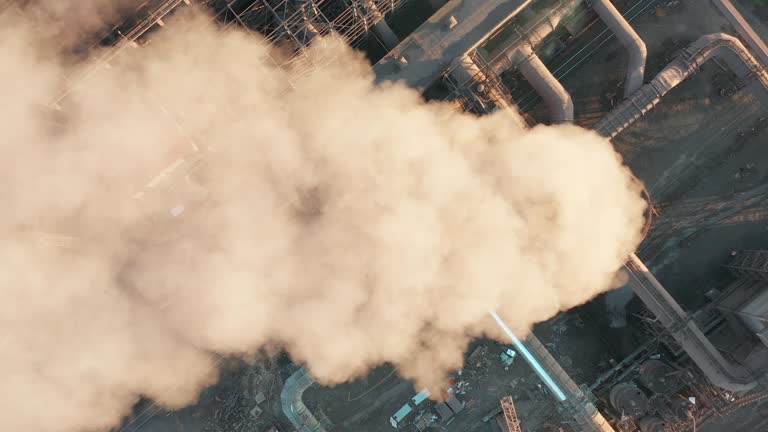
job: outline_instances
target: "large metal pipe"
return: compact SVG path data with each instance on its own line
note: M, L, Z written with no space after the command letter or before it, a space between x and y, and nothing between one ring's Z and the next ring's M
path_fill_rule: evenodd
M322 425L314 416L308 408L303 402L302 398L304 391L313 385L315 381L306 369L302 367L291 375L286 381L281 392L281 404L283 412L293 425L300 432L327 432Z
M556 81L553 76L534 53L518 52L518 46L526 46L535 47L547 36L553 32L564 18L573 12L584 0L567 0L523 32L525 36L525 42L512 44L495 57L496 61L490 61L490 70L483 72L479 66L475 64L469 52L454 60L450 69L450 74L460 87L466 87L466 83L472 83L479 84L487 82L489 77L518 66L517 63L531 61L535 64L524 66L525 71L536 81L537 89L561 95L565 94L570 101L570 97ZM553 123L573 121L573 109L570 110L570 116L562 113L562 101L558 101L559 98L549 98L544 100L549 104ZM489 97L493 99L500 108L509 108L515 106L513 102L500 94L500 89L487 89ZM470 98L476 99L475 94L469 94ZM541 76L550 76L551 78L542 79ZM552 91L553 83L556 87ZM499 80L498 84L503 85Z
M768 65L768 47L762 39L754 30L746 19L742 15L736 6L729 0L713 0L713 2L731 23L742 38L751 48L763 65Z
M701 65L713 58L717 58L727 65L744 83L749 90L768 108L768 74L737 38L721 33L703 36L684 50L683 54L674 60L650 82L631 95L600 120L593 128L602 135L611 138L615 136L639 119L659 103L664 95L700 69Z
M570 95L544 64L528 44L519 47L510 54L510 60L544 100L549 109L550 115L550 119L553 124L573 122L574 118L574 109L572 99Z
M374 23L372 27L387 49L388 50L392 50L400 43L400 39L394 32L385 20L383 15L380 11L374 0L363 0L363 4L367 11L373 18Z
M584 0L568 0L567 2L563 2L559 7L534 23L529 27L521 31L523 38L515 40L504 49L501 54L497 55L490 62L497 73L500 73L509 68L508 62L503 60L508 59L512 53L520 46L527 45L531 47L535 50L542 41L554 31L563 21L566 18L574 13Z
M422 91L434 83L434 79L442 74L454 59L470 53L512 19L522 10L530 4L533 0L451 0L410 35L396 48L374 66L374 72L380 81L402 81L410 87ZM407 65L401 62L401 58L407 59Z
M721 355L691 318L683 310L637 256L633 253L625 266L629 274L629 284L638 296L670 333L712 383L726 390L741 392L750 390L757 385L756 377L743 367L729 362Z
M593 8L598 15L618 38L629 52L628 70L626 75L624 93L626 98L639 89L643 84L645 67L647 55L646 45L622 15L612 4L609 0L592 0L592 4Z

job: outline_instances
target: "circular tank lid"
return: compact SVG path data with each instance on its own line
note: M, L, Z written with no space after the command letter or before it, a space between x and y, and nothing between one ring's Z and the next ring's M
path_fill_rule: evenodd
M666 424L662 418L654 416L647 416L640 419L639 423L640 431L643 432L666 432Z
M644 393L635 385L631 383L620 383L613 387L609 394L609 401L616 411L624 415L636 418L645 414L648 410L648 399Z
M655 393L670 394L678 387L679 381L674 369L666 363L658 360L649 360L640 365L639 370L639 380L642 385Z

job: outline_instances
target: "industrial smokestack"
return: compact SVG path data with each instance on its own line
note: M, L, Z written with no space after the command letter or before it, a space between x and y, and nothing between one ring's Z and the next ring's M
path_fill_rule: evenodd
M142 49L126 50L109 69L101 68L63 102L64 126L51 130L37 108L56 96L75 66L35 30L45 23L0 16L0 90L6 102L0 108L2 158L2 272L0 316L0 367L5 372L0 401L10 415L0 417L1 431L76 432L110 428L143 395L172 408L194 402L200 389L215 380L214 357L249 355L267 343L281 346L325 385L349 380L386 361L395 364L403 375L430 386L442 382L448 371L460 367L468 340L483 333L500 337L485 313L492 306L509 318L508 325L522 336L534 322L586 301L611 286L614 274L639 241L644 207L639 188L606 139L576 126L524 128L505 111L479 118L454 112L447 104L425 104L417 93L399 85L376 86L368 64L336 40L313 46L308 55L336 60L286 87L286 72L273 67L265 41L239 31L216 32L207 16L175 17ZM160 169L189 150L190 139L207 155L200 170L148 190L140 201L131 198ZM77 239L65 248L30 241L40 231Z

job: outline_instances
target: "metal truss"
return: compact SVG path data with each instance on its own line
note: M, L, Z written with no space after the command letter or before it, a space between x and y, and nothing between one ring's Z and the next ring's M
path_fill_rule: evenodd
M182 4L190 5L190 0L166 0L150 11L147 16L143 19L127 33L120 38L117 43L108 49L104 50L94 63L79 76L72 80L70 80L71 84L56 98L52 101L51 105L55 107L74 90L89 76L99 68L108 63L121 53L125 49L131 46L136 46L137 40L143 35L156 25L163 25L162 19L176 8Z
M223 23L223 30L235 24L250 31L256 31L275 44L290 41L295 48L292 54L278 65L288 68L298 76L308 73L317 66L316 62L309 61L304 51L316 36L339 35L354 47L359 45L372 27L387 14L405 4L411 0L200 0L194 2L212 8L218 22ZM50 104L55 108L91 74L111 61L125 49L136 45L139 39L156 25L163 25L162 19L182 4L190 4L193 0L166 0L160 2L126 33L118 33L120 37L114 45L103 51L93 64L80 75L68 80L70 84Z
M521 432L521 427L520 422L517 415L512 396L505 396L500 401L503 413L509 432Z
M737 253L731 262L725 266L737 277L755 280L764 280L768 281L768 250L744 250Z
M272 41L292 40L299 49L306 47L315 36L335 34L344 38L353 46L358 45L370 29L387 14L398 8L410 0L209 0L204 2L218 12L217 17L225 22L237 22L243 26L262 34Z

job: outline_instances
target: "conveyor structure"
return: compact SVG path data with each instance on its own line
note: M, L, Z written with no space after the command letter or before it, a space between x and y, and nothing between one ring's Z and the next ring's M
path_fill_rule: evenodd
M282 411L286 415L298 432L326 432L325 428L306 406L303 402L302 397L305 390L312 386L315 382L312 376L306 369L302 367L291 375L285 382L280 396L282 407Z
M643 116L657 105L667 93L700 69L703 64L714 58L719 59L735 73L764 106L768 107L768 75L762 65L751 55L737 38L721 33L703 36L685 49L683 53L666 67L650 82L639 89L600 120L594 127L597 132L606 137L613 138Z

